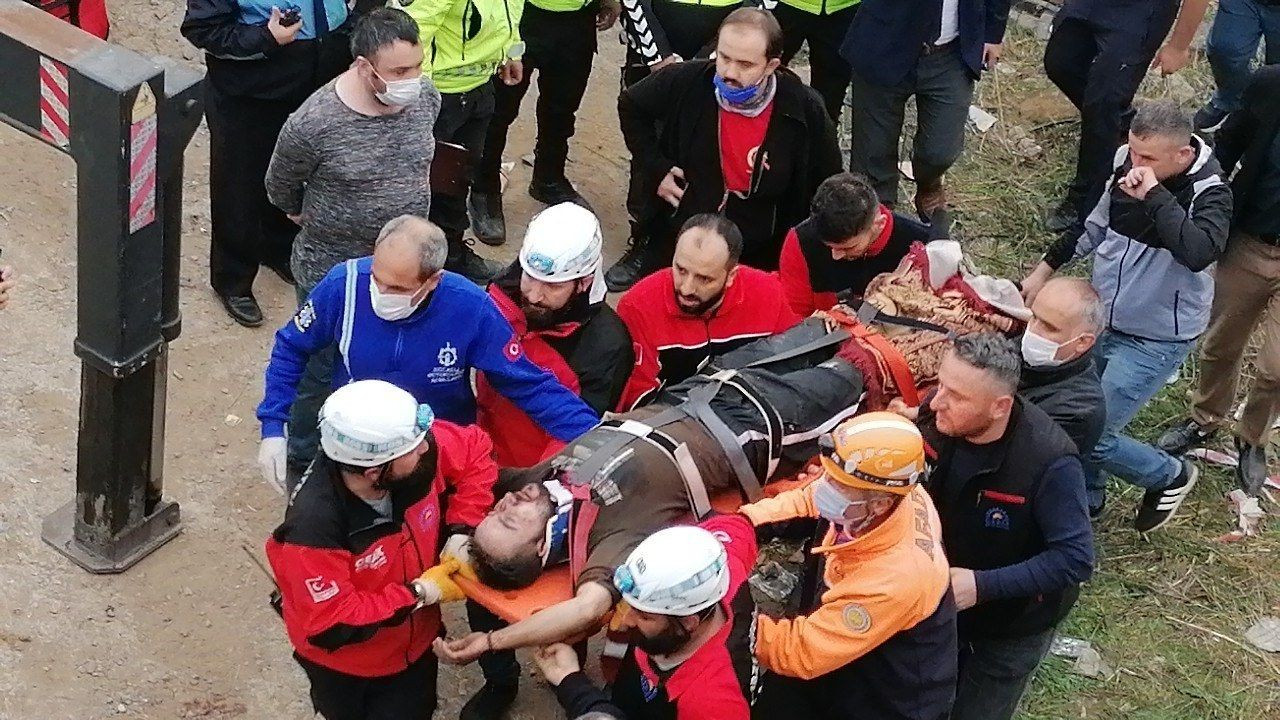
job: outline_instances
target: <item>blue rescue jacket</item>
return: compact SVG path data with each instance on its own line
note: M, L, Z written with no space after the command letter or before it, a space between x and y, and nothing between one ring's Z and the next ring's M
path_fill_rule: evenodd
M336 343L339 348L333 369L334 388L356 379L381 379L395 384L431 406L437 416L459 424L475 423L475 405L470 376L472 368L484 371L488 383L537 422L549 434L562 441L573 440L599 423L594 411L552 376L529 361L513 328L484 291L460 276L446 271L440 283L419 309L406 319L390 323L373 313L370 292L371 256L336 265L317 286L293 318L278 331L265 376L265 394L257 412L264 437L282 436L307 361L316 353Z

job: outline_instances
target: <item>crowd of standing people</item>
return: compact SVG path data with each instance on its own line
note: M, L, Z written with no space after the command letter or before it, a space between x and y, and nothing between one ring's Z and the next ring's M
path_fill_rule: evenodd
M832 350L813 360L822 323L804 318L861 297L875 278L950 231L947 173L964 151L965 122L977 82L999 62L1011 0L779 0L771 11L732 0L355 0L189 0L181 33L206 53L211 205L210 283L230 317L249 328L266 322L252 289L261 266L297 287L297 312L275 333L260 409L262 474L290 500L266 546L285 626L316 711L329 720L431 718L440 662L480 662L485 682L460 711L464 720L502 718L520 690L515 648L537 647L535 658L570 717L658 718L841 717L983 720L1010 718L1094 566L1092 522L1106 512L1108 475L1143 488L1133 527L1151 533L1172 520L1200 477L1187 453L1230 425L1247 337L1262 332L1255 379L1234 431L1240 489L1261 496L1280 386L1280 67L1249 67L1263 36L1269 61L1280 53L1280 6L1265 0L1222 0L1208 42L1218 92L1195 114L1168 101L1134 103L1148 68L1171 74L1186 64L1208 0L1065 0L1044 52L1045 72L1081 113L1078 163L1062 204L1045 210L1056 239L1019 285L1031 319L1020 337L981 332L955 337L922 401L863 414L860 371ZM616 110L630 160L628 250L608 264L600 221L565 169L599 34L621 20L627 50ZM438 605L463 598L455 573L513 593L559 562L571 567L573 597L511 625L468 600L469 633L446 640ZM509 131L535 78L537 138L528 195L547 207L528 221L516 262L502 267L475 250L509 241L500 174ZM763 540L786 536L807 543L799 614L776 617L753 605L747 582ZM1188 417L1150 446L1125 430L1198 344L1203 371ZM816 480L719 516L710 512L708 490L763 485L794 455L815 462ZM570 647L610 612L628 644L604 650L617 667L607 693L582 673L585 645ZM917 107L909 204L900 198L899 150L908 100ZM852 150L843 158L835 129L846 102L852 106ZM1091 256L1092 278L1054 277L1065 264ZM787 66L807 44L811 73L808 84ZM7 298L12 272L1 269L0 308Z

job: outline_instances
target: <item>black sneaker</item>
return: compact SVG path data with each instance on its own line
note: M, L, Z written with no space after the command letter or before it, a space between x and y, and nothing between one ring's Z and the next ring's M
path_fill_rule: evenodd
M518 681L502 682L487 682L463 705L459 715L459 720L498 720L503 717L514 702L518 693Z
M1170 429L1161 435L1157 442L1157 447L1167 453L1174 456L1183 456L1193 448L1202 446L1216 434L1216 428L1206 428L1192 419L1188 418L1181 424Z
M480 192L473 189L470 193L468 199L468 205L471 227L477 239L490 246L498 246L503 244L506 239L505 219L501 194Z
M1240 487L1248 494L1257 497L1261 495L1263 485L1267 478L1267 463L1265 447L1249 444L1237 436L1234 441L1238 457L1236 476Z
M628 248L619 260L610 267L605 274L605 279L608 289L613 292L622 292L627 290L643 276L647 239L633 237L628 240Z
M1135 520L1135 527L1139 532L1146 533L1159 529L1171 519L1197 482L1199 474L1198 468L1188 459L1181 458L1182 469L1172 485L1166 488L1146 492Z
M1063 200L1046 215L1045 227L1049 232L1057 234L1065 232L1079 224L1079 212L1076 204L1070 200Z
M1207 133L1216 131L1220 128L1228 117L1229 113L1218 108L1210 102L1205 105L1194 114L1193 119L1193 124L1195 131Z
M446 270L460 274L480 286L486 286L503 268L503 264L488 260L477 254L472 248L474 240L470 238L457 240L450 240L445 266Z

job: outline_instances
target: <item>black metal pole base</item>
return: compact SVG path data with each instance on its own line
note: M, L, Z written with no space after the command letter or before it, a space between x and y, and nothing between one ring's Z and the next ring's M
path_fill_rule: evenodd
M162 501L153 512L139 523L130 527L109 544L111 554L107 556L78 542L73 535L76 522L76 503L74 499L46 517L42 526L42 540L89 572L97 574L111 574L123 572L147 555L178 535L181 530L179 506L176 502Z

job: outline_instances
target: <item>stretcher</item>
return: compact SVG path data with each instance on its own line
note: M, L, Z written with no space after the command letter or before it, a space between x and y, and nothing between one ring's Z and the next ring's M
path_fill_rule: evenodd
M543 609L570 599L573 595L573 587L568 564L562 564L545 570L535 583L523 589L512 591L496 590L461 574L453 576L455 582L468 598L477 602L507 622L512 623L525 619ZM776 481L765 486L764 493L768 498L784 491L804 486L817 476L816 467L813 472L805 472L793 478ZM733 490L712 496L712 506L715 511L723 513L734 513L743 503L741 495Z

